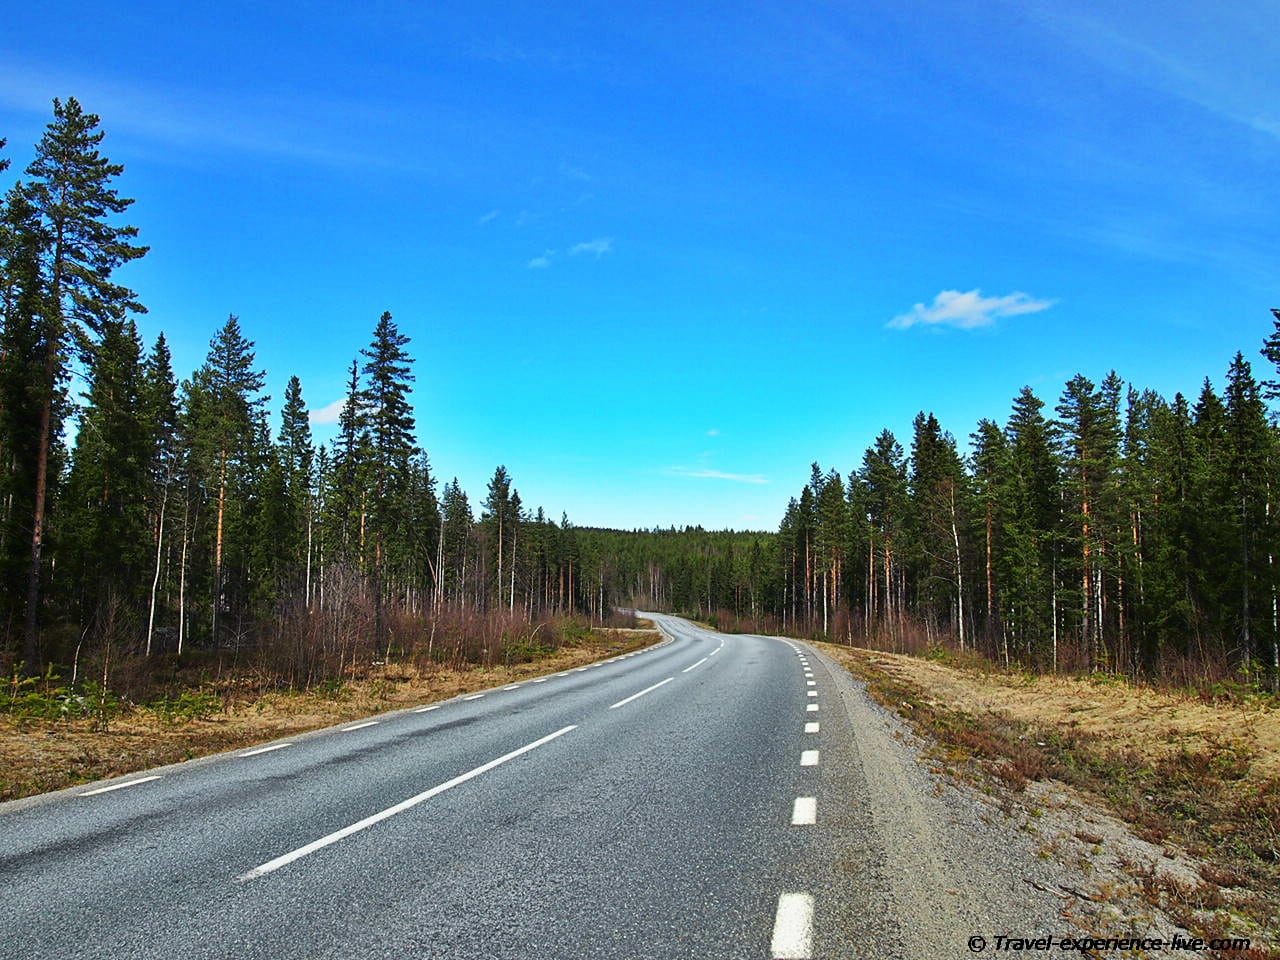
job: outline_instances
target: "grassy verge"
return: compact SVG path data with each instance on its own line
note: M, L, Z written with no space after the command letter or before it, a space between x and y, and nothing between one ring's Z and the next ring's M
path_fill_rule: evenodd
M357 679L325 682L310 690L264 692L261 676L231 675L175 691L142 707L122 702L99 690L100 704L79 696L73 719L53 719L38 716L0 715L0 801L15 799L296 734L390 710L447 699L456 695L556 672L656 643L662 638L656 631L598 629L583 633L573 644L514 665L457 669L437 667L424 670L411 665L386 664L371 668Z
M1111 678L1047 677L1001 671L982 661L961 661L945 653L923 659L826 644L817 645L866 682L876 700L897 712L932 743L928 754L938 769L963 778L998 796L1022 798L1035 817L1041 814L1045 783L1060 784L1100 805L1130 825L1139 838L1171 860L1177 847L1194 857L1194 873L1166 871L1138 862L1120 862L1133 882L1129 890L1191 930L1210 936L1249 935L1255 945L1248 951L1220 955L1251 958L1280 957L1280 715L1273 701L1217 700L1134 687ZM1100 855L1106 841L1100 833L1083 826L1073 831L1075 846ZM1100 898L1123 891L1099 889Z

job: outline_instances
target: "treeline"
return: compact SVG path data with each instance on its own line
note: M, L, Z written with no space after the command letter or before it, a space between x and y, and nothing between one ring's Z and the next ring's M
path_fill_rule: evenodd
M931 412L916 416L907 447L886 428L847 475L813 464L808 482L790 502L777 535L707 533L697 530L618 535L628 542L610 547L620 569L619 592L664 608L689 611L754 630L780 630L911 651L942 642L1039 669L1110 670L1189 683L1235 674L1277 688L1280 672L1280 434L1265 402L1280 397L1280 383L1257 380L1242 353L1229 364L1222 394L1206 378L1196 400L1135 389L1112 371L1098 384L1080 374L1068 381L1052 409L1028 387L1019 392L1005 421L981 420L964 450ZM1262 352L1269 365L1280 367L1280 312Z
M385 312L348 370L346 396L333 445L316 447L300 380L290 378L276 420L252 343L232 315L213 336L203 365L179 382L163 334L144 346L134 317L145 311L134 292L112 280L115 269L146 254L134 227L116 223L132 204L114 186L123 168L101 156L99 120L70 99L54 102L54 116L24 173L4 197L0 213L0 615L5 660L35 670L48 661L68 663L85 650L147 655L200 649L265 652L303 681L414 643L461 658L492 659L501 640L537 633L520 625L580 610L602 619L613 603L565 516L559 524L525 508L504 466L496 469L483 502L474 506L455 478L441 489L417 437L410 395L414 377L408 339Z

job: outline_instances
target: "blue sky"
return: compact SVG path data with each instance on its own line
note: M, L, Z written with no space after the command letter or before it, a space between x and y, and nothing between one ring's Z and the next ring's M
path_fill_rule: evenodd
M1100 379L1111 367L1139 387L1195 393L1206 374L1219 381L1236 349L1253 360L1280 298L1280 7L1275 2L1195 4L1044 2L676 3L462 4L88 4L49 0L8 10L0 40L0 131L17 174L61 95L101 115L107 156L127 166L119 184L151 253L119 274L151 309L140 325L148 341L163 329L184 377L200 363L214 330L234 311L256 344L277 411L286 378L297 373L314 411L341 399L344 371L386 309L412 339L420 439L442 480L456 475L478 501L496 464L506 464L525 503L582 525L774 528L814 459L847 473L885 425L907 443L914 413L930 409L960 439L985 415L1004 420L1013 395L1027 383L1051 406L1073 373Z

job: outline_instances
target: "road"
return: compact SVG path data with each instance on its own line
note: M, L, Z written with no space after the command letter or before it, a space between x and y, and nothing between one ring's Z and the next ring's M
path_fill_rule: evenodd
M652 615L668 638L658 646L592 666L234 752L0 806L0 956L7 958L520 958L752 958L964 956L967 937L1012 922L1052 924L1054 902L1031 903L1017 872L969 863L993 842L931 782L848 674L803 643L776 638L721 635L672 617Z

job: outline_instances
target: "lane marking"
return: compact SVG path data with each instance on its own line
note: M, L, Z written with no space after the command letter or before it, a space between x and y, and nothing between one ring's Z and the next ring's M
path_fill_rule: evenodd
M342 732L349 732L365 728L371 726L376 725L380 722L376 720L370 720L364 722L342 728L341 727Z
M545 682L549 679L546 677L535 678L532 682L535 683L540 683Z
M502 688L503 691L511 691L519 689L523 684L515 683Z
M713 656L720 652L721 648L718 647L709 654L709 656Z
M250 757L274 751L292 746L293 742L286 742L257 748L240 753L238 756L244 758Z
M610 706L609 709L615 709L624 705L674 680L674 677L669 677L655 684L616 703Z
M554 675L554 676L559 677L564 677L568 675L568 673L566 672L562 672Z
M440 709L441 704L435 704L417 708L412 712L416 713L423 713Z
M806 680L807 686L816 686L816 681L812 680Z
M815 704L809 704L805 707L807 712L818 712L819 708L819 704L813 703Z
M815 697L818 695L817 694L816 690L808 690L807 695L810 697Z
M463 701L473 701L482 698L485 694L475 694L463 697Z
M813 733L818 733L820 725L818 722L807 722L804 728L804 732L808 734Z
M154 780L160 779L160 775L151 775L134 780L105 787L98 788L80 793L79 796L84 797L105 793L134 786Z
M791 825L814 825L816 821L816 797L797 797L794 802Z
M709 659L709 654L708 657L705 657L688 667L681 671L683 673L689 672L704 663Z
M783 893L779 897L771 943L771 956L777 960L810 960L812 953L813 897L806 893Z
M337 831L265 863L238 877L236 881L246 881L258 878L389 818L537 748L542 746L575 729L577 725L571 725L499 757L454 778Z
M801 752L800 766L815 766L819 764L819 757L820 751L816 750L805 750Z

